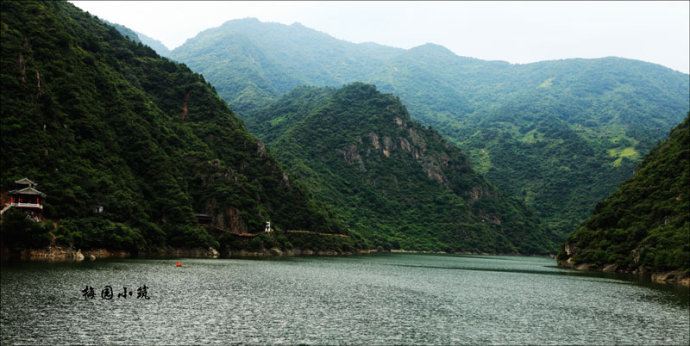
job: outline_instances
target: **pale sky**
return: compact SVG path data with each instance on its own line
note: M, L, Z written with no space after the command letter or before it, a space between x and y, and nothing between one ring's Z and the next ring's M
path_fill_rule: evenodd
M373 42L396 47L409 48L430 42L442 45L459 55L489 60L502 60L514 63L522 63L565 58L589 58L616 56L654 62L688 74L690 67L690 2L468 2L163 2L71 1L79 7L109 21L121 24L159 40L170 48L176 47L203 30L218 26L231 19L254 17L260 20L288 24L297 22L340 39L355 42Z

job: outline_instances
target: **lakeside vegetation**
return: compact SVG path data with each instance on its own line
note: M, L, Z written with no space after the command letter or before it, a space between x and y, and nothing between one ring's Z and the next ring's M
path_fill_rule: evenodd
M350 44L303 27L261 23L255 20L233 21L205 32L173 52L147 47L158 43L121 25L106 23L65 2L3 2L0 32L3 42L0 77L2 94L0 191L7 192L17 178L32 177L47 194L43 222L31 222L14 209L2 215L0 238L3 246L18 250L56 245L85 249L106 248L137 253L166 248L216 248L222 251L281 249L332 250L343 253L372 248L430 251L541 254L554 253L556 246L593 208L595 213L569 238L576 255L559 255L579 263L615 264L622 268L688 269L687 225L687 199L679 190L687 187L687 139L674 130L670 139L642 159L688 106L687 76L647 63L614 58L535 63L519 66L459 57L439 45L430 45L404 50L369 44ZM157 51L188 62L216 83L215 87L186 66L160 56ZM379 86L357 82L338 88L299 86L303 84L336 85L352 80L369 80ZM604 202L593 205L630 176L641 159L637 174ZM247 128L220 96L242 112ZM277 232L260 234L269 219ZM332 48L336 55L323 55L324 47Z
M636 169L634 176L623 184L610 196L597 205L592 215L569 238L566 245L558 255L559 260L564 261L570 260L575 264L592 264L600 268L612 264L623 270L631 271L642 267L653 271L684 270L690 273L690 113L685 120L671 131L669 138L658 145L647 155Z
M252 18L229 21L218 27L203 31L172 52L171 57L186 64L212 82L219 93L247 123L250 129L255 130L254 110L275 101L300 85L336 87L358 81L374 84L382 91L399 96L413 118L433 128L466 152L474 169L483 174L503 192L515 196L535 209L547 228L563 239L591 213L596 203L614 191L619 184L629 178L642 157L677 124L690 109L688 75L661 66L640 61L612 57L597 59L568 59L516 65L498 61L488 61L459 56L442 46L427 44L407 50L370 43L356 44L340 40L298 24L288 25L261 22ZM621 150L614 156L609 155L610 150Z
M122 36L116 29L66 2L9 2L2 2L1 35L3 41L0 71L2 113L0 139L2 168L0 183L2 191L11 190L13 181L30 176L46 194L44 217L57 223L53 226L38 224L25 227L30 234L36 233L35 243L22 241L4 246L44 245L46 231L59 242L82 248L106 246L136 251L164 247L219 247L219 237L197 222L195 212L212 216L212 227L228 232L261 232L267 219L278 229L294 228L326 232L339 232L343 229L330 219L327 211L312 202L298 182L293 182L237 118L203 78L183 65L161 57L148 47ZM3 240L12 239L13 226L22 226L13 216L3 217ZM93 212L98 205L104 208L102 213Z

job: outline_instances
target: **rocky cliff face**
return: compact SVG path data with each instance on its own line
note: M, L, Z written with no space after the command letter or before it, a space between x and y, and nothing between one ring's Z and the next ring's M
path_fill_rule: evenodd
M381 89L401 97L415 119L433 127L462 148L473 160L474 168L507 193L518 196L528 205L534 207L550 229L557 230L563 238L588 216L597 202L615 190L618 185L630 177L636 164L689 110L688 75L652 63L611 57L598 59L568 59L522 64L480 60L456 55L442 46L427 44L407 50L366 43L356 44L340 40L303 26L261 22L255 19L232 20L221 26L204 31L173 51L172 56L205 76L248 123L254 120L249 112L283 96L298 85L337 86L357 81L375 84Z
M264 138L289 171L311 187L316 199L336 211L336 216L354 230L384 246L410 249L517 253L549 252L550 241L534 216L522 205L498 192L494 187L473 171L467 158L458 148L444 140L438 133L410 119L408 112L396 97L378 92L374 86L356 83L339 89L299 88L272 105L252 115L251 128Z

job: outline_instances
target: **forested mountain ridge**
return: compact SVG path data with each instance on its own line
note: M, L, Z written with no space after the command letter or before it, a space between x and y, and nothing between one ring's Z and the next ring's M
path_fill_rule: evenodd
M57 228L52 231L59 242L79 248L103 247L136 251L166 246L218 246L218 239L229 232L260 232L268 219L278 229L301 229L330 232L340 229L326 216L327 212L313 204L299 185L293 182L266 151L264 145L251 135L204 79L183 65L158 56L152 49L123 36L114 28L66 2L26 2L6 1L1 4L2 54L0 64L1 101L0 137L2 169L0 183L3 192L8 191L16 179L27 177L39 183L39 189L47 194L44 213L47 218L58 221ZM215 234L198 224L195 213L210 214ZM46 235L37 234L33 244L18 244L25 247L45 245ZM8 227L3 227L3 241L12 236ZM93 211L103 206L103 213Z
M141 33L137 32L137 35L142 44L149 46L161 56L166 57L170 57L171 51L160 41Z
M186 64L206 77L249 125L253 126L256 109L275 100L299 85L332 86L358 81L375 84L380 90L398 95L410 111L412 117L433 128L466 151L475 170L484 174L502 190L517 196L529 205L535 207L549 228L564 236L573 229L589 214L596 203L632 174L633 167L682 117L690 109L688 75L657 65L623 58L572 59L516 65L498 61L488 61L458 56L442 46L429 44L406 50L369 43L358 44L342 41L298 24L286 25L246 19L230 21L219 27L202 32L172 52L171 57Z
M562 249L559 258L562 264L569 265L589 264L600 269L610 264L614 270L632 271L637 270L655 271L686 270L686 275L690 275L690 113L685 120L672 131L667 139L654 148L644 159L637 168L634 176L623 184L610 196L599 203L590 217L577 231L572 234Z
M395 96L378 92L374 86L355 82L339 89L304 87L297 88L277 101L257 111L253 128L292 175L305 182L317 201L333 210L336 217L351 230L383 247L422 250L504 253L548 253L552 248L553 236L544 231L535 214L515 200L503 195L472 169L466 156L454 145L443 139L438 133L411 120L406 109Z
M325 34L307 28L297 23L289 26L275 23L264 23L252 18L228 21L222 27L205 30L172 51L171 57L203 73L210 81L214 81L219 94L236 110L242 112L275 100L295 87L302 85L329 86L338 86L346 82L365 80L368 74L375 73L379 67L376 61L385 62L379 56L390 57L398 55L400 50L374 44L366 44L358 45L335 39Z
M141 43L151 48L162 57L169 57L171 51L161 42L144 34L135 31L123 25L115 23L111 23L106 21L106 22L114 27L124 36L136 42Z

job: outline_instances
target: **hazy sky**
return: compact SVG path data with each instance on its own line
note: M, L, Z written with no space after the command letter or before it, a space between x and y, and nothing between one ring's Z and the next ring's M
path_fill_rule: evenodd
M77 6L104 19L124 25L161 41L171 49L205 29L218 26L227 20L250 17L255 17L261 20L290 24L297 22L344 40L355 42L369 41L397 47L409 48L430 42L445 46L459 55L492 60L503 60L515 63L524 63L544 60L579 57L587 58L617 56L654 62L687 73L690 69L690 1L670 2L494 2L296 2L95 2L71 1Z

